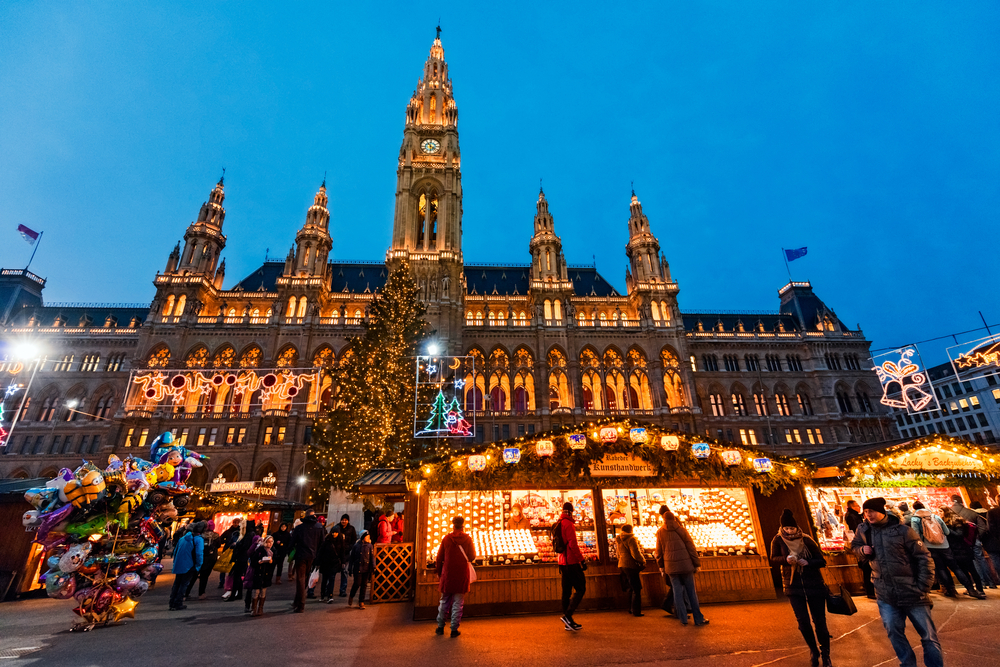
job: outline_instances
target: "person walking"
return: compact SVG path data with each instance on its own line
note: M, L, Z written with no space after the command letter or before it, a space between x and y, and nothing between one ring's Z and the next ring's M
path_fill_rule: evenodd
M245 613L250 614L253 597L254 588L254 571L253 567L252 556L262 542L263 524L258 524L250 542L247 558L247 566L243 578Z
M991 589L996 589L1000 581L1000 575L993 566L989 552L986 549L986 543L990 537L988 516L988 512L979 501L973 501L970 506L971 509L981 516L985 523L985 531L979 535L979 540L978 544L974 546L975 560L976 565L984 582Z
M348 567L350 554L358 538L358 534L355 527L351 524L349 514L343 514L339 523L342 538L341 565L340 573L341 577L339 592L339 597L346 597L348 586Z
M986 535L982 541L985 550L992 562L993 568L997 575L1000 575L1000 507L991 507L986 513L988 529Z
M471 581L469 564L476 560L477 556L472 538L464 532L464 517L457 516L452 519L453 531L442 539L435 560L435 568L439 578L439 589L441 594L438 609L436 634L443 635L445 623L450 618L450 635L453 639L461 634L459 630L464 604L464 599L470 588Z
M913 511L906 502L900 502L897 507L900 514L902 520L905 525L908 525L913 515Z
M974 586L973 592L977 594L980 599L987 599L983 588L983 582L975 565L975 557L973 547L977 540L976 526L948 507L941 507L943 521L949 530L948 539L948 544L958 571L964 573Z
M203 545L203 554L202 565L198 574L190 579L187 589L186 598L190 597L194 584L199 582L199 590L198 599L203 600L207 598L206 590L207 584L218 558L218 549L220 542L220 536L214 532L214 521L208 520L206 524L206 530L202 533Z
M955 561L949 545L948 537L950 530L941 518L931 513L919 500L913 503L914 515L911 521L911 526L923 543L929 550L934 563L937 580L943 590L946 597L957 598L958 594L950 572L954 572L970 597L979 597L974 591L972 582L960 569Z
M553 533L558 535L560 544L553 545L558 555L558 564L561 577L563 614L561 619L567 631L579 631L583 626L575 622L573 615L586 593L586 564L578 544L573 514L574 508L571 502L564 502L561 516L553 528Z
M353 582L348 601L348 606L352 607L354 597L357 593L359 602L358 609L365 609L364 601L370 577L375 568L374 553L374 546L371 541L371 533L365 530L352 550L349 566L349 570L353 577Z
M288 524L283 522L279 526L278 530L270 535L274 538L273 557L276 564L276 578L274 583L278 584L282 584L281 577L283 572L285 559L287 558L291 550L291 534L288 528Z
M644 616L641 610L641 593L642 589L641 578L641 573L645 566L645 558L631 525L625 523L616 539L616 543L618 555L618 567L628 581L630 595L629 610L632 615L639 617Z
M244 586L244 578L248 565L249 551L256 533L256 525L254 520L246 520L241 524L239 540L233 545L232 567L227 577L227 584L229 588L223 596L224 600L230 601L241 600L243 596Z
M844 518L849 530L855 534L859 527L864 521L860 506L854 499L847 501L847 509ZM867 597L872 600L876 599L875 591L872 581L872 570L869 562L859 560L858 565L863 574L863 586Z
M309 509L298 526L292 530L292 545L295 552L294 571L294 579L296 586L295 596L292 605L292 611L296 613L304 613L308 580L325 534L323 527L319 524L314 510Z
M273 535L268 535L255 547L250 556L249 561L253 573L251 611L251 616L259 616L263 614L263 608L268 588L271 586L276 564L273 550L275 542Z
M220 536L221 553L224 554L227 550L231 550L240 537L240 532L242 524L242 520L237 518ZM228 570L224 572L220 572L218 589L224 588L228 574Z
M204 543L202 537L205 527L205 522L198 522L181 537L176 546L172 569L175 576L169 602L169 609L173 611L186 609L184 598L189 581L199 574L202 563Z
M320 591L320 602L328 603L332 602L333 590L337 575L341 570L343 550L343 538L340 532L340 525L335 523L331 530L326 536L320 548L317 562L322 579Z
M966 507L961 495L955 494L951 496L952 502L951 510L967 521L975 526L975 534L971 546L974 567L981 582L985 582L994 587L987 563L983 552L982 539L987 533L988 523L985 515L977 512L975 508Z
M826 562L821 549L815 541L801 531L790 509L785 508L781 515L779 532L772 540L770 548L771 565L780 567L784 593L791 605L800 630L811 653L811 667L819 667L821 658L823 667L833 667L830 655L831 640L826 621L826 605L829 592L820 570L825 567Z
M694 574L700 567L700 561L693 541L687 531L670 510L663 513L663 525L658 529L655 556L661 574L669 575L673 591L675 612L678 618L685 627L688 623L688 611L685 600L690 604L692 614L696 625L700 626L709 624L701 612L694 581Z
M851 545L856 556L871 563L879 613L891 644L902 667L916 667L916 656L905 635L905 623L908 618L921 638L924 662L927 667L943 667L943 657L931 611L929 592L933 581L932 552L928 550L914 529L901 523L898 518L885 514L885 499L879 497L866 500L863 506L865 521L859 528ZM914 503L915 512L921 510Z

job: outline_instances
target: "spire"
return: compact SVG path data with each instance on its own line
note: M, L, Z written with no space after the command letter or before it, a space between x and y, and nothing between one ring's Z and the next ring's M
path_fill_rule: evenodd
M440 38L440 26L438 26L436 36L431 46L429 56L425 63L422 77L419 81L407 107L407 125L432 125L453 126L457 124L457 110L453 96L451 82L448 76L448 68Z
M659 242L651 233L649 221L643 212L641 203L638 199L633 186L630 203L630 215L628 223L629 233L629 239L626 249L626 253L630 260L634 281L641 283L669 282L669 270L665 264L665 260L661 263Z
M223 205L225 197L223 176L210 192L209 200L202 205L197 220L189 225L184 237L185 245L176 268L181 271L214 275L218 258L225 246L226 237L221 233L226 213Z
M324 180L314 197L314 202L307 212L305 223L296 235L296 242L286 261L285 275L310 276L321 276L325 272L328 254L332 247L332 240L328 230L330 213L327 207L328 199L324 175Z
M562 252L561 240L554 234L554 220L548 208L548 203L543 190L540 187L534 220L534 234L529 244L529 249L532 255L532 264L531 275L534 280L560 280L564 273L564 260Z

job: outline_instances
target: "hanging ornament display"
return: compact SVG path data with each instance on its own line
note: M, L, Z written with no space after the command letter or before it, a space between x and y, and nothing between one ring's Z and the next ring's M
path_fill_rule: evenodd
M519 447L508 447L503 450L503 458L505 463L510 464L517 463L520 461L521 451Z
M726 465L731 466L741 465L742 459L742 453L736 450L723 450L720 454L721 459Z
M483 455L471 455L468 460L468 467L470 471L477 472L484 470L487 464L487 458Z
M571 449L580 450L586 449L587 439L585 434L570 434L567 438Z
M541 457L546 457L554 455L554 443L550 440L541 440L536 443L536 454Z
M692 443L691 448L692 454L699 459L706 459L709 457L711 449L709 444L705 443Z
M679 437L674 435L663 435L660 442L663 449L669 451L675 451L679 449L680 443Z
M648 436L647 429L642 427L638 427L630 429L629 434L630 439L634 443L646 443L648 440Z
M615 443L618 439L618 430L614 427L611 426L601 427L599 434L602 443Z
M753 461L753 467L756 472L770 472L773 468L773 464L770 458L754 458Z

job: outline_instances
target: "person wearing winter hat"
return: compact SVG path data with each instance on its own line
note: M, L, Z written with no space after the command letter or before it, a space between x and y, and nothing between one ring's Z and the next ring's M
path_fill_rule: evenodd
M910 620L921 638L925 665L929 667L943 667L943 656L935 625L932 618L929 592L934 578L931 555L913 528L901 523L897 517L885 514L885 498L870 498L863 505L865 521L857 530L851 546L859 561L870 561L880 616L891 644L902 666L916 666L916 656L905 634L906 619Z
M919 500L913 504L914 512L910 525L918 535L930 552L938 581L945 593L945 597L959 597L951 572L966 589L968 597L979 597L973 583L957 563L950 547L949 540L951 530L942 518L931 512Z
M811 653L811 666L818 667L822 658L823 667L832 667L830 654L831 642L826 620L826 602L829 593L820 570L827 564L819 546L813 539L801 531L791 510L784 509L780 518L780 529L773 539L770 548L771 564L780 568L784 592L791 605L800 630Z

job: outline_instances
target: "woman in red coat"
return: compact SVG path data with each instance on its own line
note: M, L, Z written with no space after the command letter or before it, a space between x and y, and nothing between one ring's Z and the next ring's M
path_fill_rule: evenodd
M477 559L472 538L464 532L464 517L458 516L453 518L454 531L443 538L436 559L436 570L440 580L439 587L441 594L438 612L436 633L441 636L444 632L444 626L450 609L451 638L459 636L459 626L464 605L464 598L470 587L469 564Z

